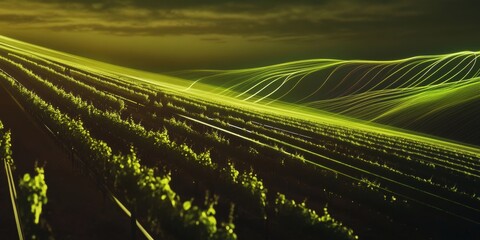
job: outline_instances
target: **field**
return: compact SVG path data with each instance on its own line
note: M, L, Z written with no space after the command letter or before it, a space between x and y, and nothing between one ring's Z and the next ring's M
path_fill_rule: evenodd
M480 235L480 163L478 102L480 68L476 62L478 53L466 52L437 56L423 56L394 61L368 61L312 60L252 69L223 71L203 70L176 72L164 76L106 64L2 37L0 43L0 156L4 161L5 171L1 171L1 228L2 236L48 239L393 239L478 239ZM354 91L351 78L361 86Z

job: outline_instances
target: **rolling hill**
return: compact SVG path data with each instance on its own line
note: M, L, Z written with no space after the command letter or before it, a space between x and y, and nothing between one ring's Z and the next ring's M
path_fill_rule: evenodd
M466 52L441 56L419 57L389 62L322 60L309 60L253 69L225 71L187 71L166 75L139 71L44 48L0 36L0 159L4 164L6 177L0 184L5 191L0 200L5 236L38 236L42 239L92 236L100 239L128 237L139 239L359 239L451 239L478 239L480 220L480 147L452 141L456 135L466 141L478 137L478 119L477 114L479 81L475 54ZM49 200L38 207L33 222L29 193L35 190L30 182L40 183L42 190L40 197ZM439 136L448 136L447 140L420 134L417 129Z
M296 107L306 107L356 119L364 120L459 141L479 145L480 123L479 111L480 91L480 66L478 62L479 52L466 52L429 56L418 56L399 60L385 61L347 60L322 59L299 61L257 68L234 70L199 70L175 72L170 75L192 80L193 82L188 89L196 88L198 84L207 84L215 87L212 92L261 105L269 105L280 102Z

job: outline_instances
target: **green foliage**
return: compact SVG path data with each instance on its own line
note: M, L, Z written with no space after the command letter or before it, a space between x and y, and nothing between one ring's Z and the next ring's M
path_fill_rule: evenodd
M205 135L208 139L209 138L215 142L226 145L229 145L230 143L229 139L222 135L217 132L219 131L213 130L211 131L206 133Z
M231 239L237 239L236 235L233 230L234 230L234 226L232 223L226 224L221 225L220 229L217 228L217 222L215 216L216 212L214 207L217 203L217 199L209 200L207 194L206 201L207 208L203 210L196 206L192 206L191 201L187 201L182 204L182 212L181 217L185 227L190 233L197 233L194 235L188 233L183 236L187 239Z
M8 163L8 164L13 165L12 153L11 144L11 133L9 130L5 132L4 131L3 136L0 136L1 137L0 142L0 159L2 159ZM3 124L2 126L0 121L0 135L2 134L3 130Z
M184 108L178 108L178 109L183 111L184 112L189 111L187 112L201 114L206 112L208 108L204 105L183 97L175 95L166 95L163 97L168 97L169 101L170 101L177 106L181 106Z
M153 223L157 222L163 226L168 222L177 219L178 223L169 227L173 232L195 234L193 235L214 237L221 233L227 236L234 236L234 223L222 223L218 224L215 219L215 229L213 225L213 205L209 206L207 210L202 210L198 207L188 206L186 210L178 197L170 191L168 178L158 178L153 176L153 171L143 170L134 153L124 157L120 155L114 157L110 162L107 156L111 156L111 149L101 142L92 140L86 140L76 143L69 137L65 135L65 140L76 147L79 151L89 158L94 165L100 169L105 161L111 173L107 175L107 179L114 179L114 189L124 189L122 195L133 205L150 202L149 206L159 206L149 211L149 222ZM158 149L177 159L207 167L214 173L216 168L211 159L208 151L198 154L185 144L177 144L169 139L167 131L159 132L147 131L140 125L131 120L127 121L122 120L116 112L101 112L90 105L54 86L44 82L46 89L52 89L60 99L65 99L65 109L72 108L86 120L97 123L101 126L107 126L110 131L126 136L139 146ZM245 195L246 199L252 199L259 208L260 212L264 212L267 191L262 181L251 171L231 176L230 182L239 188L241 193ZM77 132L80 139L82 135L88 134L81 124L72 120L65 123L68 129L65 133ZM183 219L174 217L181 215L178 211L189 211L187 220L192 224L182 223ZM186 132L193 132L192 128L175 120L170 121L179 127L186 129ZM189 231L175 230L177 225L190 229ZM49 111L57 112L57 111L49 106ZM163 202L157 202L152 199L159 199ZM233 164L229 169L234 172ZM200 220L190 221L193 218L197 218ZM177 110L184 111L183 107Z
M36 175L32 177L31 175L27 173L20 179L19 183L19 187L22 197L26 199L27 204L23 206L30 206L29 209L30 216L28 221L29 223L31 219L34 224L39 224L40 216L42 212L43 205L45 205L48 201L47 195L47 191L48 187L45 181L44 169L41 167L35 167L35 171Z
M162 177L155 176L154 171L141 165L132 147L130 154L125 156L121 155L115 155L109 164L110 168L110 173L114 179L114 183L115 189L123 189L123 193L127 198L130 204L135 205L148 203L151 208L149 208L149 221L161 223L173 232L185 238L204 239L222 239L218 236L229 236L229 239L236 239L234 232L227 230L227 226L233 229L234 224L217 227L217 222L215 215L214 203L209 204L207 209L204 210L197 206L193 205L191 201L182 202L179 196L170 187L171 176L169 175ZM230 233L225 235L225 231Z
M303 239L312 238L312 236L321 236L327 239L358 239L358 236L354 235L353 230L346 227L340 222L332 218L325 207L323 216L319 216L314 210L307 208L305 202L297 203L293 200L287 199L285 195L278 193L275 202L275 211L279 226L288 230L299 239Z
M160 223L177 236L188 235L195 239L219 239L221 235L227 239L236 239L232 224L217 224L213 205L209 205L208 210L201 210L198 206L193 206L187 210L184 209L180 199L169 186L170 176L161 177L156 175L154 170L141 165L133 149L129 155L113 155L111 149L105 142L92 138L88 130L84 129L82 121L72 119L41 99L34 93L17 84L14 80L0 73L0 77L6 79L14 93L23 101L28 109L38 115L57 135L59 139L76 149L81 158L86 160L96 173L104 173L107 179L113 179L113 188L118 192L122 191L130 206L149 203L148 206L152 206L147 217L151 223ZM78 109L86 112L85 116L95 116L104 121L108 121L113 128L120 126L130 133L137 133L137 137L142 137L156 145L160 144L163 150L173 151L179 155L206 165L212 164L209 153L207 152L197 155L187 145L179 145L169 141L167 133L148 132L142 127L132 122L122 121L116 113L104 113L70 96L63 91L50 85L45 85L53 89L59 96L63 96ZM44 199L36 196L31 198L43 203ZM25 177L24 183L30 182L31 177ZM171 225L172 220L181 224ZM192 214L185 215L183 211L187 211ZM35 210L40 208L36 205Z
M96 106L106 110L122 111L124 107L124 101L104 92L100 91L93 87L72 78L61 73L56 72L52 69L38 64L25 58L12 54L8 55L16 59L19 63L0 56L0 59L5 63L11 64L38 81L43 81L47 79L67 90L74 91L79 94L84 98L94 103ZM34 73L31 69L35 70Z
M138 92L130 88L124 86L116 82L114 83L101 78L97 77L75 70L71 70L70 72L75 79L78 79L88 84L109 92L122 96L124 96L128 99L144 104L148 103L149 99L148 95L141 92Z
M373 190L378 191L378 190L381 186L379 185L381 184L376 181L372 181L366 178L362 178L358 183L359 186L362 186L371 190Z
M184 134L192 134L194 131L191 126L184 122L185 121L180 121L173 117L172 117L168 120L166 120L166 124L167 123L172 126L182 130L183 133L184 131Z
M252 169L248 172L241 172L237 170L232 162L228 160L227 167L223 169L225 180L229 181L233 186L236 190L237 194L236 198L242 199L243 203L248 202L260 213L263 218L266 218L265 208L267 204L267 189L264 185L262 180L256 175Z
M145 152L157 156L159 161L147 164L169 165L172 171L181 169L190 174L195 181L208 184L216 180L215 189L248 211L253 209L257 218L273 205L275 214L267 219L286 232L292 231L292 238L325 237L335 239L348 238L352 233L331 217L325 208L322 217L303 203L299 204L280 194L275 201L267 201L266 195L267 191L262 181L253 171L239 171L224 156L234 156L230 151L241 152L241 157L235 154L234 161L270 161L274 167L282 170L303 161L302 171L312 155L294 148L297 146L333 159L351 166L355 166L425 190L445 190L454 198L463 193L462 181L456 182L449 179L430 175L431 170L454 172L455 179L468 180L475 178L478 156L462 150L396 136L374 129L357 129L343 124L310 122L273 114L265 114L261 108L245 109L226 105L223 101L213 102L206 98L198 98L191 91L186 94L127 81L121 77L103 72L70 71L64 67L48 61L10 55L17 62L21 62L23 66L9 60L1 59L18 67L30 77L22 81L47 102L53 104L46 107L37 102L39 109L30 110L56 132L62 141L75 148L82 159L89 159L88 164L99 174L104 174L110 187L131 206L148 206L148 214L139 212L153 226L158 226L178 238L193 239L201 238L222 239L235 238L233 221L219 223L215 217L215 201L211 201L203 206L196 205L193 199L184 202L170 187L171 174L159 174L156 168L146 167L142 164L133 147L128 155L114 155L110 147L104 142L93 139L85 128L91 129L96 134L117 137ZM175 119L177 112L228 129L236 128L235 132L245 131L245 135L254 139L251 143L221 135L216 131L209 131L188 122ZM164 131L148 130L140 123L123 117L131 112L130 106L141 111L142 107L127 99L143 103L150 101L146 108ZM362 178L354 188L370 199L380 194L384 181ZM466 186L474 191L468 194L478 201L475 186ZM350 191L341 189L340 197L352 197ZM228 164L225 168L221 168L210 158L210 151L219 165ZM72 118L64 118L55 107ZM84 85L97 88L98 92L87 89ZM270 147L260 147L255 143L264 143ZM337 186L337 183L324 183L328 186ZM324 174L326 170L309 172ZM112 101L112 97L127 100ZM147 122L139 117L136 121ZM48 112L52 117L47 116L43 111ZM397 200L393 195L391 203ZM259 174L266 173L263 168ZM211 149L199 151L193 149ZM126 107L127 112L121 112Z
M252 195L259 200L262 206L266 206L267 199L266 198L267 190L264 186L263 183L257 176L253 171L253 168L252 170L248 172L244 172L238 176L237 181L241 183L244 187L244 188L249 189Z

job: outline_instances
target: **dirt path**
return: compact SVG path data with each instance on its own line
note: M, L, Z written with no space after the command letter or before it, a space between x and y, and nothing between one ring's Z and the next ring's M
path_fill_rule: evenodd
M56 239L129 239L130 235L129 219L118 210L108 199L104 201L102 196L93 182L73 169L72 164L67 155L55 142L28 114L23 111L5 89L2 83L0 83L0 117L6 128L12 131L13 156L16 167L14 174L16 182L20 176L27 172L32 172L36 160L41 164L45 163L45 176L48 187L48 203L44 210L43 214L52 227ZM0 199L7 196L2 186ZM4 214L3 205L3 198L0 202L2 209L0 214ZM4 226L1 219L0 225ZM5 177L3 173L0 177Z

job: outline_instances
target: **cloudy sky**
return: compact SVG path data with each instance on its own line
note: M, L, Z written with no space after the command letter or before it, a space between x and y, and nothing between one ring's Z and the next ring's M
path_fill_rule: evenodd
M69 1L51 0L2 0L0 4L0 34L51 48L126 66L154 71L166 71L197 68L244 68L310 58L337 58L390 59L421 54L444 53L463 50L480 50L479 4L474 0L319 0L120 0L73 0Z

